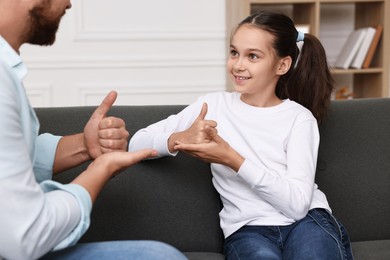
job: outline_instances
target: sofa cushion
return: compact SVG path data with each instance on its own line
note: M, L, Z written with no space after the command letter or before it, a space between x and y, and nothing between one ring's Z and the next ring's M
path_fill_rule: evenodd
M378 241L374 241L354 242L352 244L352 248L355 260L389 260L390 258L390 240L376 240Z
M156 160L146 160L124 171L109 182L102 191L93 207L92 213L91 226L80 241L85 242L115 240L156 240L168 243L185 252L222 252L223 235L219 225L219 212L222 206L218 195L211 182L211 174L209 165L183 153L179 153L176 157L167 157ZM35 109L41 121L41 131L49 132L61 135L80 132L91 114L94 108L90 107L69 107L49 110L43 109ZM113 107L109 114L124 118L129 134L134 134L137 130L166 117L181 110L182 106L143 106L139 107ZM55 176L56 180L62 183L68 183L87 167L87 163L76 168Z
M383 240L390 239L390 132L390 98L385 98L379 99L360 99L340 101L333 101L328 118L320 126L320 144L317 168L316 181L320 189L325 192L334 214L346 227L349 232L351 240L355 242L369 240Z
M131 239L152 239L166 242L187 253L190 259L223 259L222 252L223 236L220 228L218 215L221 205L218 195L212 186L210 169L207 164L181 153L175 158L166 158L145 161L127 170L110 181L101 194L93 208L91 226L80 242ZM390 259L390 141L390 98L332 101L329 117L320 126L321 139L317 167L316 182L325 193L335 216L345 225L351 236L352 246L356 260L365 259ZM41 131L62 135L81 132L95 107L67 107L65 108L36 108L41 124ZM131 135L137 130L166 117L181 110L185 106L119 106L112 108L109 114L123 118ZM67 183L80 173L88 165L87 163L54 177L60 182Z
M221 253L216 253L198 252L184 252L185 256L190 260L224 260L225 258L223 254Z

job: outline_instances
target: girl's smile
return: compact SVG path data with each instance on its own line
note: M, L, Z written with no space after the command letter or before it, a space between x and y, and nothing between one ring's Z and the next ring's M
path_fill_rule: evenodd
M268 106L276 103L277 98L275 92L275 88L281 74L279 69L282 59L277 56L273 48L274 36L269 32L250 25L243 25L236 31L231 40L230 55L227 64L228 72L237 92L241 92L243 101L251 105L258 106Z

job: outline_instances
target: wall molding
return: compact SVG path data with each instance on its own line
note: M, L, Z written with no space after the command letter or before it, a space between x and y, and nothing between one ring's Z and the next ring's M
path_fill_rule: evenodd
M107 87L107 84L93 84L95 83L81 84L77 85L79 101L80 105L97 105L106 96L109 91L114 90L118 92L118 98L119 104L126 105L130 105L134 103L133 101L121 103L120 99L125 100L131 100L139 102L143 104L188 104L193 101L199 96L212 92L225 91L225 82L217 83L207 83L203 82L188 84L188 82L175 82L147 83L134 83L130 84L126 83L111 83L109 84L116 87ZM183 99L179 103L175 97L191 97L188 99ZM90 99L96 99L97 103L91 104ZM172 98L162 99L162 96L169 96ZM141 97L142 103L140 100Z
M44 84L29 84L25 89L30 102L33 107L47 107L52 106L53 96L53 87L51 84L47 84L43 83Z
M117 69L124 68L128 69L135 68L166 68L211 67L224 67L226 62L224 59L172 59L172 57L168 58L152 59L129 58L109 57L86 57L82 58L78 57L60 56L55 57L51 56L52 57L40 58L33 58L25 59L25 63L27 64L30 70L71 69Z
M125 41L153 41L157 40L164 41L211 41L220 40L224 41L226 38L225 28L192 28L177 30L179 29L166 27L159 30L139 29L140 30L131 29L133 30L125 29L111 28L108 30L98 29L100 30L92 30L86 26L83 14L85 9L86 9L84 1L76 1L78 5L75 12L75 23L76 29L74 39L75 42L102 42Z

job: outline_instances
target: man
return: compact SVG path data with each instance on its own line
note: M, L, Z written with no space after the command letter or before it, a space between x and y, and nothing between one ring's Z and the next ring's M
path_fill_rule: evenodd
M129 167L141 160L155 155L156 151L149 149L132 153L126 152L128 134L122 119L105 116L116 99L116 92L110 92L92 115L82 133L61 137L48 134L38 135L39 124L34 111L28 102L22 82L27 70L19 55L19 49L25 43L41 45L50 45L54 43L56 34L61 18L71 6L70 0L0 0L0 116L2 123L0 130L0 258L13 259L37 259L51 251L61 250L46 256L50 258L60 257L80 259L117 258L123 256L146 259L164 257L168 259L184 259L183 255L175 249L165 244L156 242L130 241L99 243L73 246L89 227L90 212L92 205L105 183L122 169ZM88 160L94 160L87 169L78 176L72 183L65 185L50 180L52 175L83 163Z

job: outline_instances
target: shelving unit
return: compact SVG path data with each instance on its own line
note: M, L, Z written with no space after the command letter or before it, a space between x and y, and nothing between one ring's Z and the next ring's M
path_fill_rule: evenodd
M240 21L251 13L258 10L265 9L289 9L291 17L296 25L301 24L309 25L310 33L320 38L320 30L321 10L325 5L352 4L355 10L354 16L355 20L355 29L370 26L383 25L383 30L382 35L370 68L366 69L334 69L332 70L336 80L336 86L338 81L338 77L348 76L352 77L353 85L354 98L389 97L389 73L390 67L389 63L390 57L390 0L294 0L282 0L278 1L270 0L226 0L226 23L229 37L232 29Z

